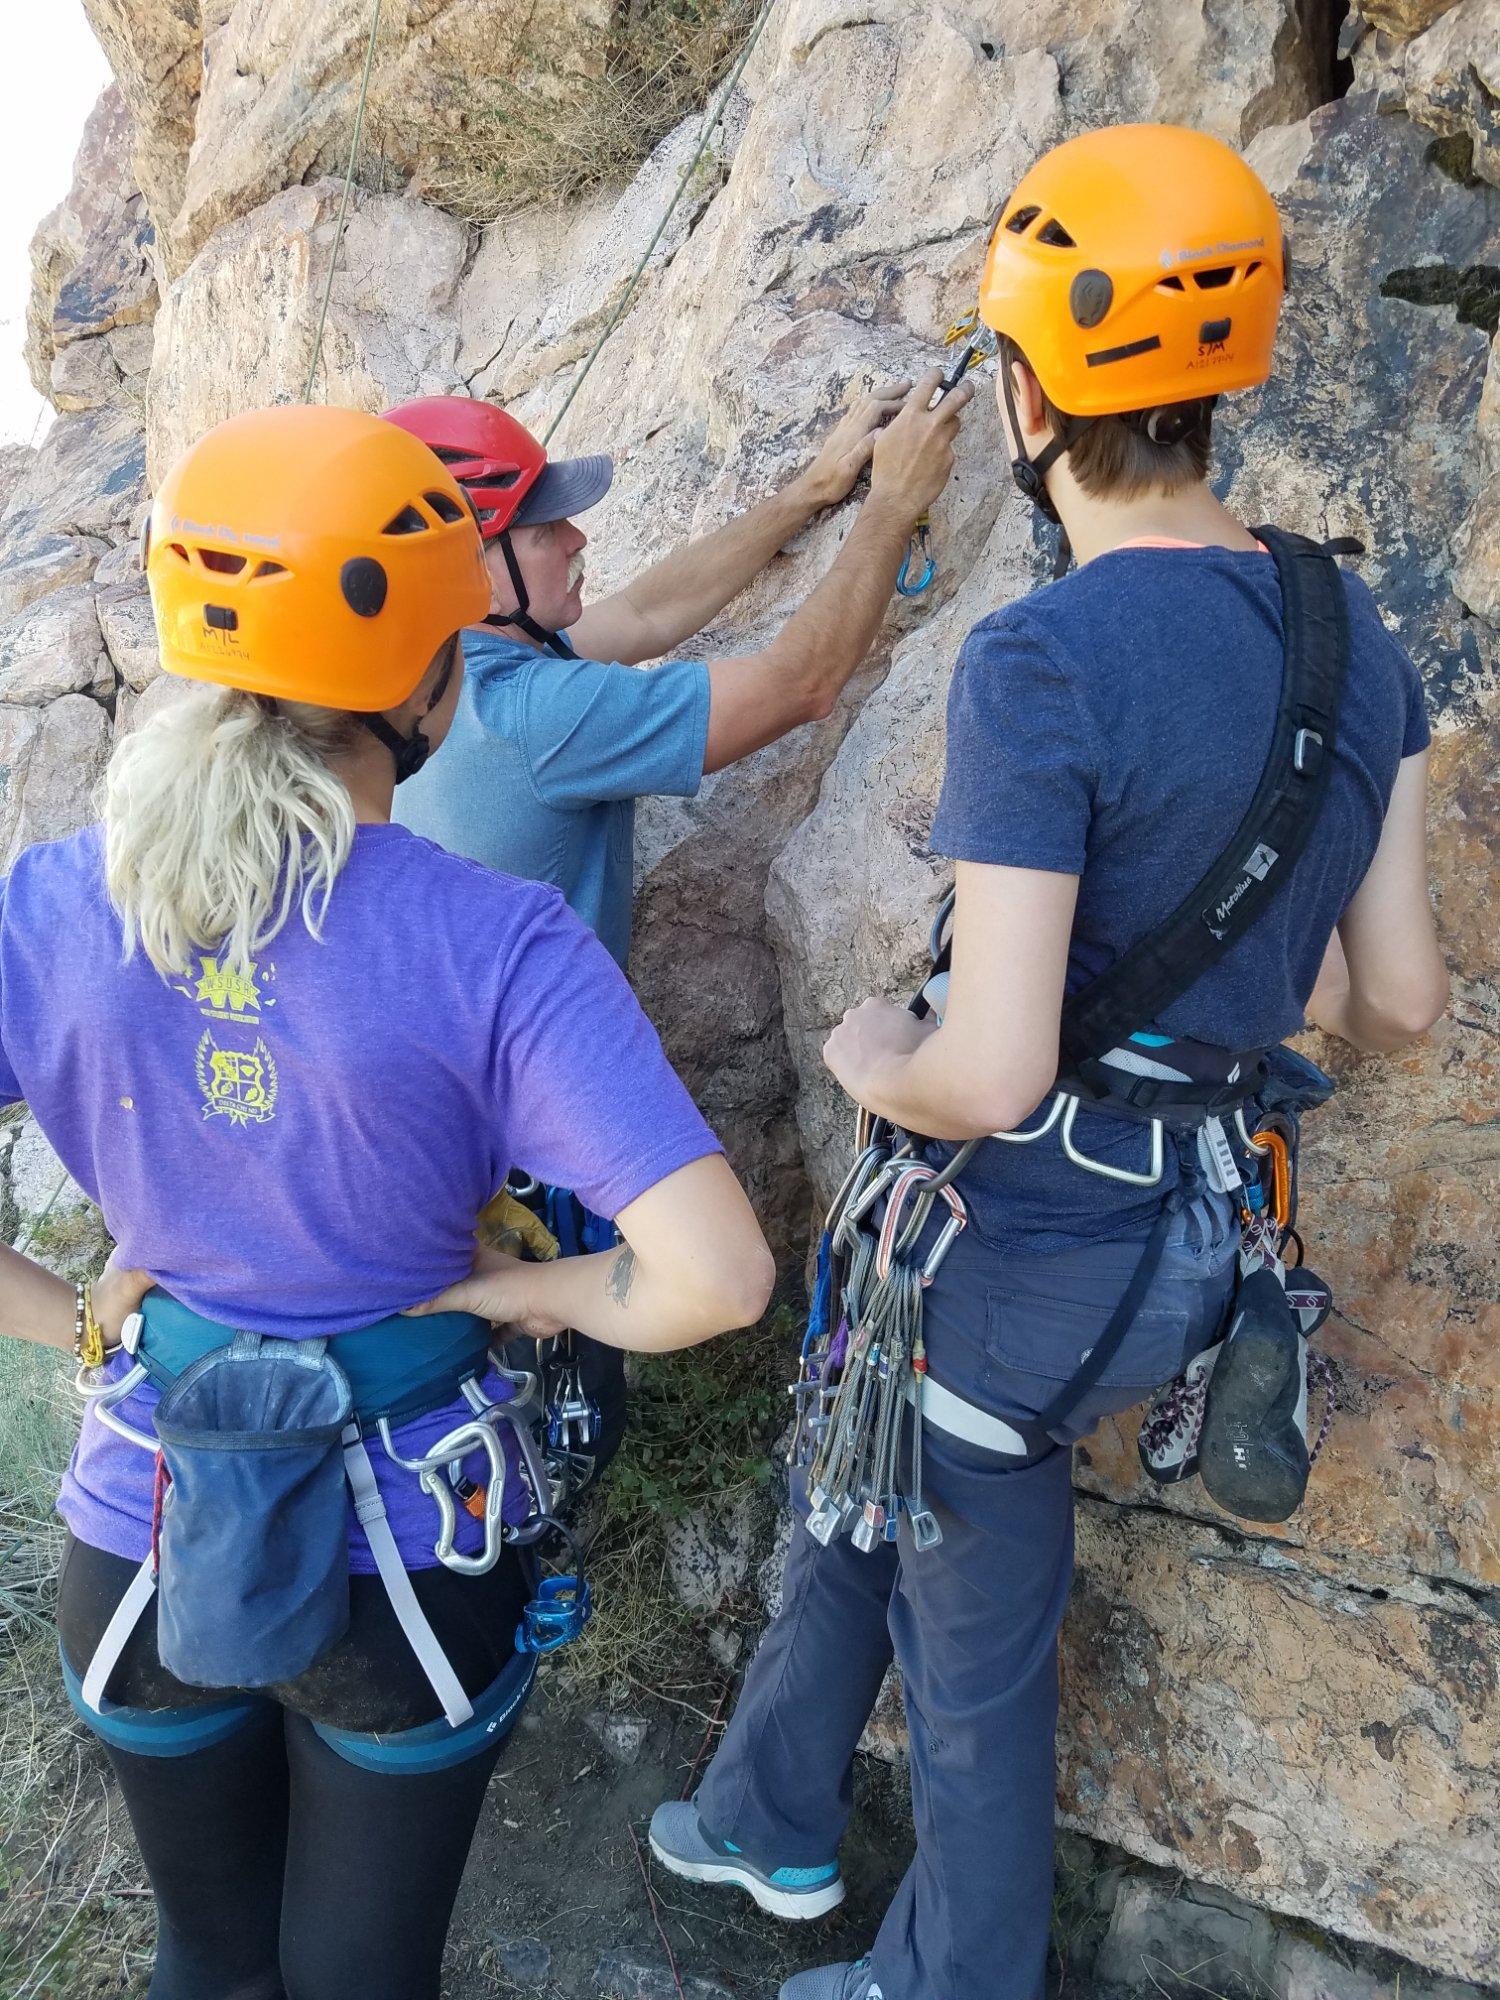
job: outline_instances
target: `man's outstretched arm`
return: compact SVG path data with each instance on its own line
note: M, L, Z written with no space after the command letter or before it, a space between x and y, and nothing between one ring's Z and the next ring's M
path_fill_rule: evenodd
M915 522L939 495L953 470L953 442L972 389L962 385L931 409L942 375L936 369L915 385L899 414L881 434L874 448L869 495L829 572L771 642L755 654L709 662L710 702L704 768L709 773L734 763L800 725L829 716L842 689L864 659L881 626Z
M667 655L697 634L820 512L845 500L870 460L876 435L899 409L911 385L905 380L879 384L856 400L831 431L812 465L785 487L718 530L672 551L619 591L587 608L567 634L581 657L635 664Z

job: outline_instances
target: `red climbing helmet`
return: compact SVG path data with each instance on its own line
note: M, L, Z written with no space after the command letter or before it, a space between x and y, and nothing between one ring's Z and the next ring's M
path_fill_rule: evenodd
M613 460L603 455L549 462L545 448L518 420L490 403L464 396L418 398L385 411L386 420L422 440L434 453L475 504L482 537L489 542L513 527L566 519L594 505L608 491L613 475Z

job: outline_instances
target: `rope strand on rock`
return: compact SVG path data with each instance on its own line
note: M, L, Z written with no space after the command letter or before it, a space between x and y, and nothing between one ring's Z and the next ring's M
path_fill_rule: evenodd
M619 324L650 261L697 170L730 97L747 66L776 2L765 0L753 28L713 107L706 116L694 155L680 177L677 186L645 250L605 326L577 374L562 405L543 435L543 445L549 445L608 339Z
M383 1L374 0L363 71L332 248L318 318L313 349L303 394L303 402L311 402L314 382L319 364L337 261L343 237L363 126Z

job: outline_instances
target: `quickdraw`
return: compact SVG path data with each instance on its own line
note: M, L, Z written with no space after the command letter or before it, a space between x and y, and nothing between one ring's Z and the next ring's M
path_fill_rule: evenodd
M958 386L970 369L996 353L998 346L997 335L981 322L977 308L962 319L953 323L944 336L945 349L964 343L958 358L947 367L938 390L939 402ZM923 512L914 525L910 542L899 571L896 584L897 593L908 599L922 595L930 586L936 574L936 563L932 553L930 512Z

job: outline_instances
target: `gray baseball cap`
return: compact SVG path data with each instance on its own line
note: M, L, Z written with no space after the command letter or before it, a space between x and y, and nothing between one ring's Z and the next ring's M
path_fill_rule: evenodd
M614 470L613 459L606 455L594 455L569 460L549 461L521 504L511 524L517 527L566 520L592 507L605 496L611 486Z

